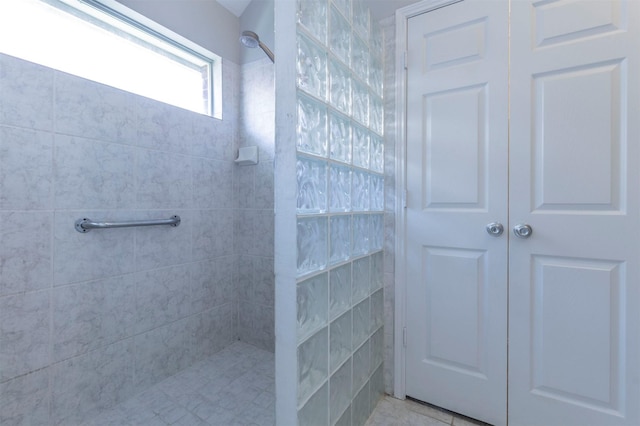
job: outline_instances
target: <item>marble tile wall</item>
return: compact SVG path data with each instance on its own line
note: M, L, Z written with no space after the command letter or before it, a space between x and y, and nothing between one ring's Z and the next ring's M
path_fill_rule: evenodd
M275 298L274 255L274 157L275 135L275 105L274 64L267 58L241 65L240 74L241 81L240 88L239 134L240 146L259 146L259 161L257 165L242 166L234 165L234 195L233 202L237 243L235 249L235 279L237 291L237 331L239 340L252 344L260 348L273 352L275 348L274 313Z
M238 254L249 256L254 286L272 280L267 257L272 255L272 213L272 199L257 196L245 222L238 222L233 188L234 158L238 138L239 66L227 61L223 62L223 121L196 114L14 58L0 54L0 425L44 424L78 425L99 410L114 405L224 347L236 339L236 298L234 283ZM100 220L164 218L174 214L182 216L181 226L100 230L82 234L74 231L74 220L84 217ZM254 169L254 191L267 194L269 161ZM269 306L267 294L248 285L246 292L263 306ZM234 230L247 224L248 235L238 239L245 244L244 251L236 252Z

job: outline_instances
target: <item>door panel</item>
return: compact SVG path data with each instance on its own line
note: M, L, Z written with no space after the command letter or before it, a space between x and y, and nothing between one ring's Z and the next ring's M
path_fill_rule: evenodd
M617 212L624 201L620 176L621 154L626 151L626 141L621 140L624 122L620 119L626 112L621 110L621 102L626 92L626 65L617 60L612 62L589 64L568 69L554 71L532 76L534 89L532 104L533 113L534 175L533 181L536 211L552 210ZM567 173L569 163L572 171Z
M486 379L486 352L483 347L486 330L486 318L488 314L484 300L487 296L486 269L487 255L484 251L429 247L423 249L424 283L426 287L427 325L424 329L426 346L422 356L426 363L453 371ZM452 340L451 335L459 336Z
M407 364L406 395L497 425L506 423L506 315L507 301L506 274L507 238L490 236L484 228L491 222L507 222L507 61L508 9L505 1L469 0L409 19L407 162L408 195L407 200Z
M511 225L527 222L534 230L529 239L511 238L509 252L509 425L640 425L638 409L638 367L639 299L638 295L640 246L638 195L639 178L638 123L639 100L640 2L575 0L542 1L514 0L511 8L510 149L509 204Z

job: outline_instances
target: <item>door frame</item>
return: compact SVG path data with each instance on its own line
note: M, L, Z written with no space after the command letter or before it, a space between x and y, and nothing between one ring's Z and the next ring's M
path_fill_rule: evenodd
M395 252L394 275L395 286L394 293L394 341L393 348L394 354L393 371L394 375L393 388L393 396L400 399L406 399L406 348L405 344L406 332L406 301L407 293L405 272L406 268L406 190L407 186L406 171L406 118L407 114L406 107L407 96L406 61L408 26L408 20L415 16L465 0L423 0L417 3L396 10L395 19L396 30L395 39L395 119L396 123L394 135L395 139L395 175L396 179L395 190L396 195L394 208L396 237L394 247Z

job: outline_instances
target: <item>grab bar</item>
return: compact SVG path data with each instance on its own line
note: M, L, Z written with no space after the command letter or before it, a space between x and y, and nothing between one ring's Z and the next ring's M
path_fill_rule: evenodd
M132 221L110 222L94 222L90 219L86 218L78 219L75 223L75 228L78 232L83 233L89 232L92 229L120 228L129 227L168 225L175 227L179 226L181 222L180 216L175 215L168 219Z

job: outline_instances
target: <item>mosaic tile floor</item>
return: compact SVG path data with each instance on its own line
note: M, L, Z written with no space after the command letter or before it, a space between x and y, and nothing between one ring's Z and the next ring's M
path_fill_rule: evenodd
M241 342L236 342L209 358L163 381L141 394L103 413L89 422L84 426L163 426L167 425L188 426L275 426L274 354ZM474 426L483 425L438 409L409 400L403 401L387 396L380 400L365 426Z
M163 381L141 394L103 413L86 424L86 426L159 426L169 425L190 426L273 426L275 422L274 354L240 342L236 342L218 353Z

